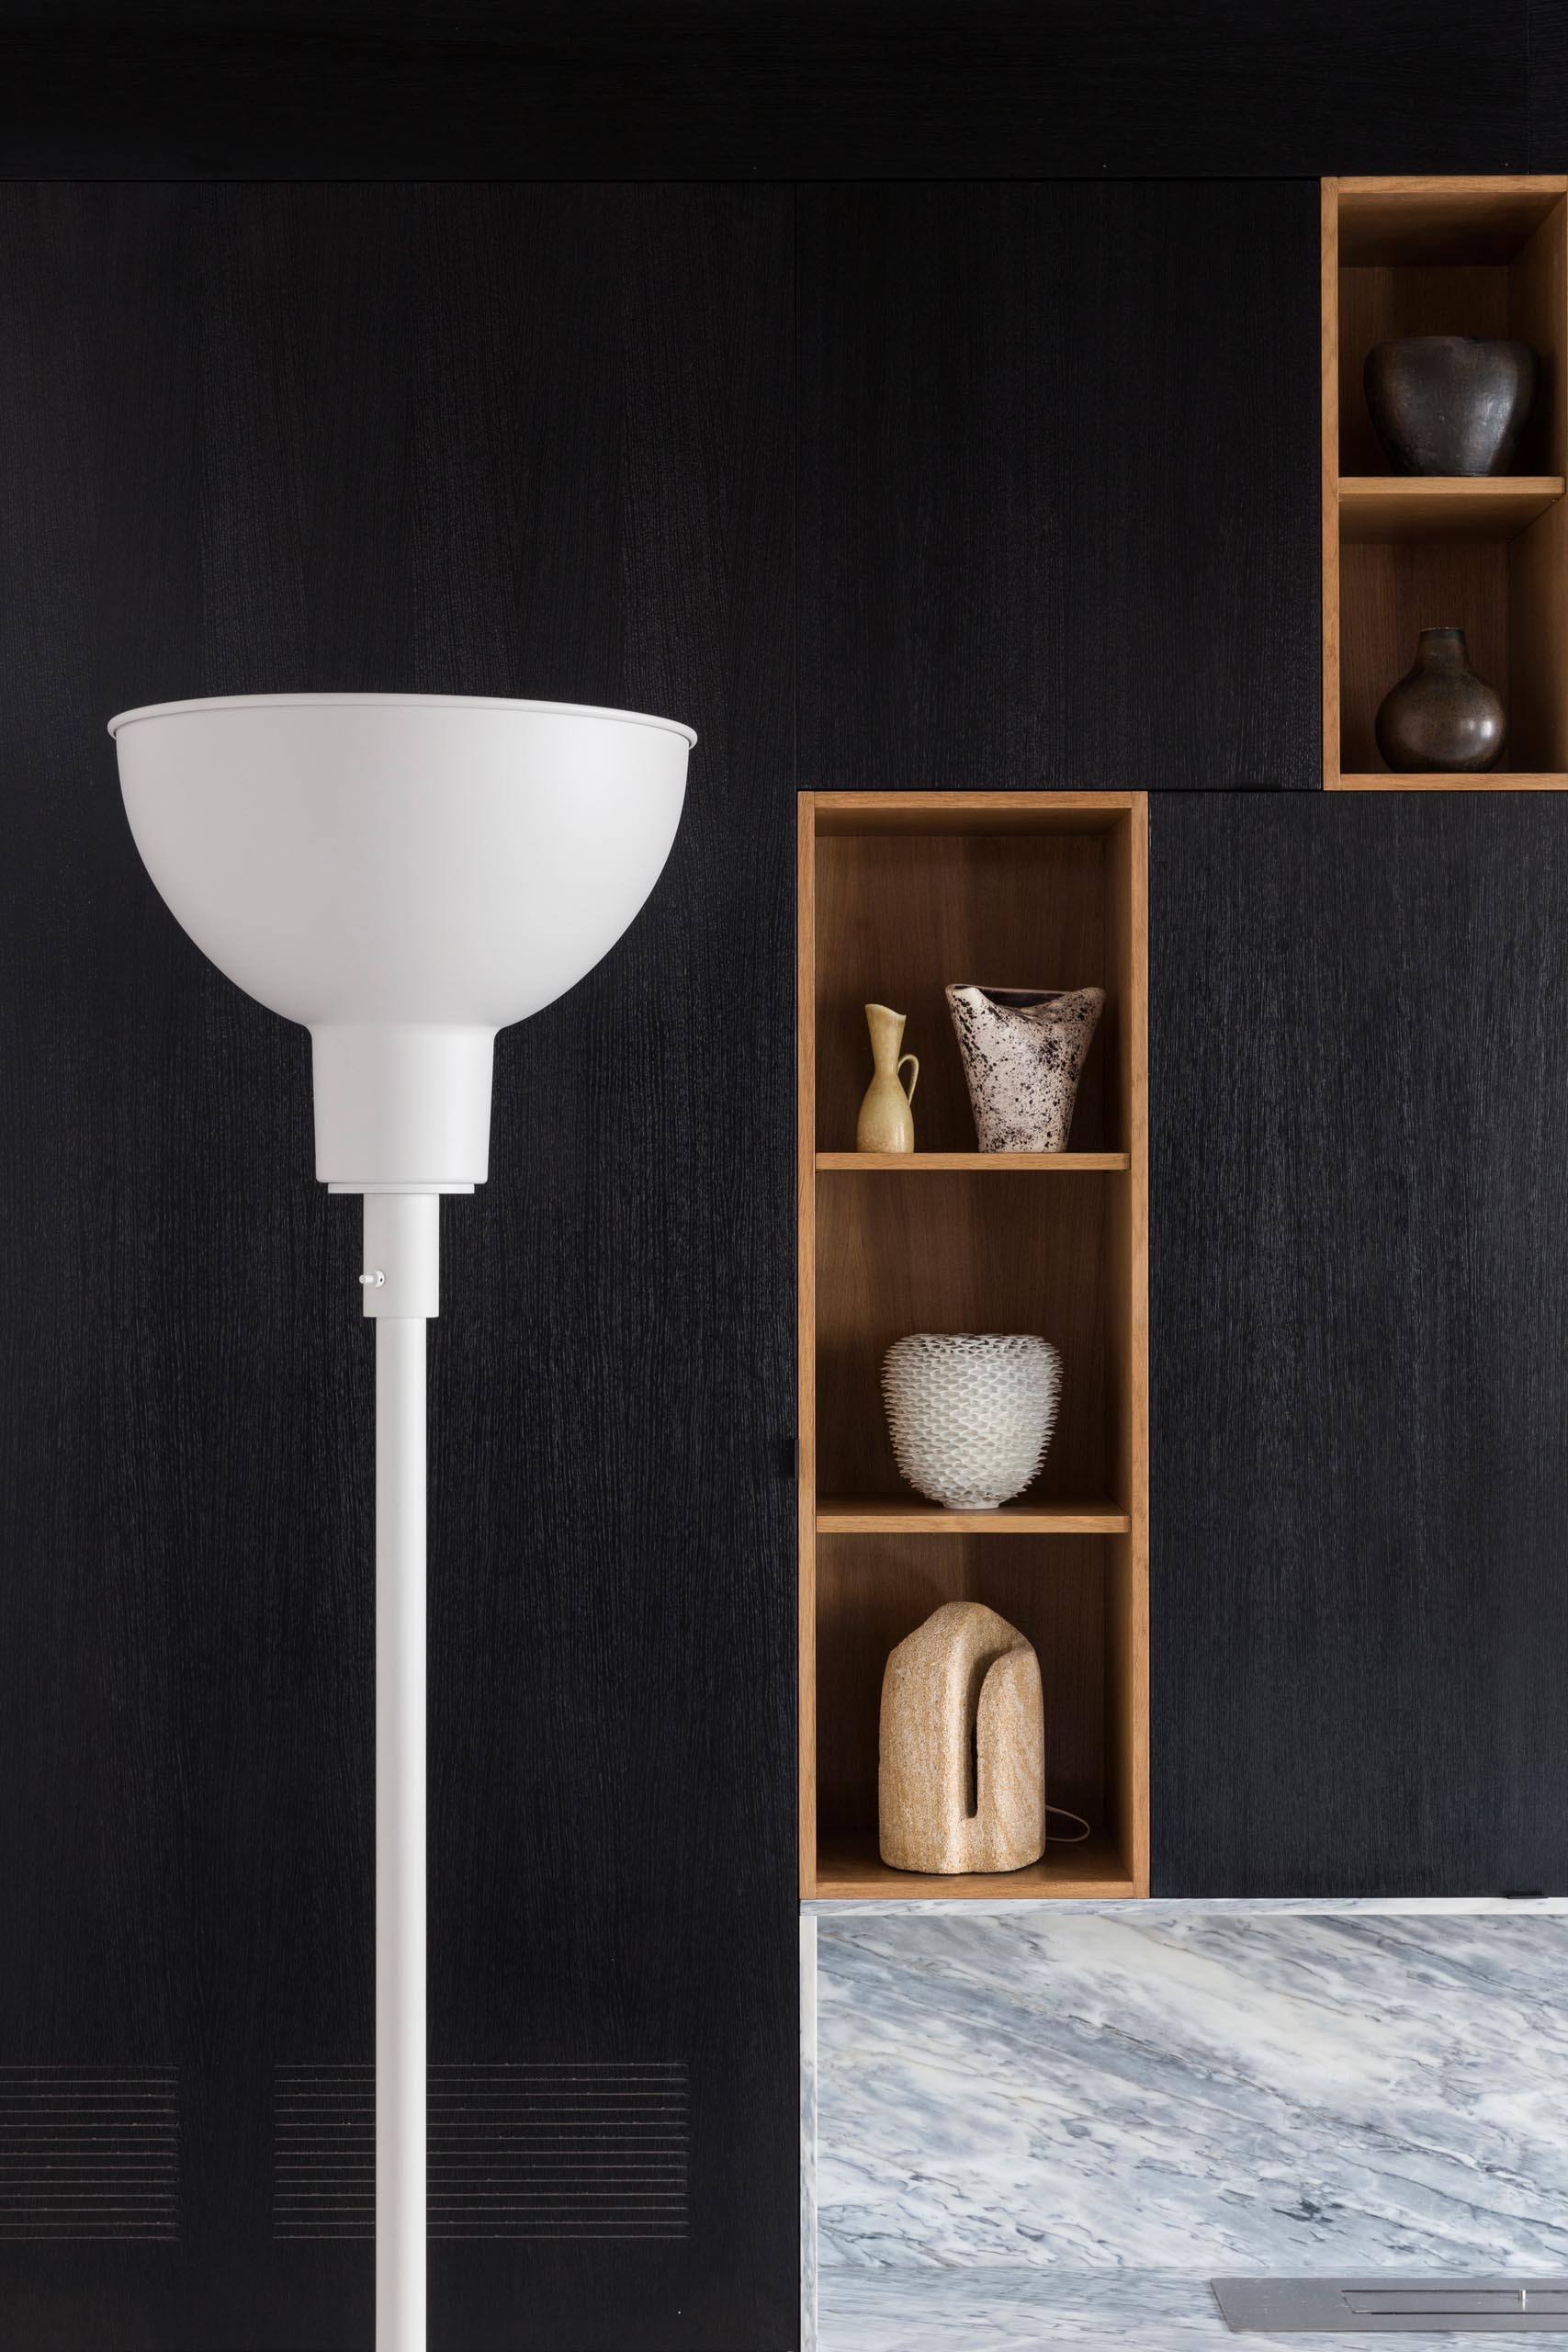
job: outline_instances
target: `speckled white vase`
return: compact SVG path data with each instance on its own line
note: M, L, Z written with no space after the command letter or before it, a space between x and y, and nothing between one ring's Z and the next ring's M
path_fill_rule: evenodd
M1100 988L1056 991L953 984L945 991L964 1067L980 1149L985 1152L1047 1152L1066 1150L1080 1074L1106 999Z
M895 1341L884 1360L882 1385L893 1447L899 1472L919 1494L953 1510L993 1510L1023 1491L1037 1475L1047 1452L1059 1405L1063 1364L1057 1349L1039 1335L916 1333Z

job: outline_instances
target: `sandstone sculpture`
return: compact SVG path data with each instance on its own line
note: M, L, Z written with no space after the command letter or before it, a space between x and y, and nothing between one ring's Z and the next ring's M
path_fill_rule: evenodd
M879 1818L881 1858L890 1867L939 1874L1014 1871L1040 1859L1045 1847L1044 1728L1040 1664L1030 1642L1002 1617L978 1602L960 1601L944 1604L892 1651L885 1671L880 1714Z

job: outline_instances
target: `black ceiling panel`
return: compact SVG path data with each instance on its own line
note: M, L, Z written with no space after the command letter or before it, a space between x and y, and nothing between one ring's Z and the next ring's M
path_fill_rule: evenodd
M1527 169L1531 158L1527 79L1547 33L1531 31L1529 0L1479 7L1471 0L343 0L279 8L216 0L130 6L127 0L34 0L12 13L0 85L0 171L16 175L644 178L1317 175L1342 172L1494 172Z

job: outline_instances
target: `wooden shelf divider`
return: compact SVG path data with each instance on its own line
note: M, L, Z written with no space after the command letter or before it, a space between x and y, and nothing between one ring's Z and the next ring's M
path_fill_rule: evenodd
M1563 476L1478 477L1340 477L1338 487L1341 540L1348 542L1390 542L1411 539L1499 541L1514 537L1564 494Z
M991 1510L958 1510L919 1500L878 1498L871 1500L838 1498L818 1501L816 1517L817 1533L854 1534L1012 1535L1028 1534L1127 1534L1131 1527L1130 1512L1108 1501L1073 1499L1035 1505L1015 1501Z
M802 1895L869 1899L1129 1897L1148 1892L1146 796L988 792L801 795L798 943L800 1869ZM1047 1702L1048 1795L1092 1822L1090 1841L1052 1845L1040 1863L1018 1873L951 1880L888 1870L876 1854L876 1738L881 1677L888 1651L945 1600L981 1599L1021 1628L1040 1656ZM879 1364L892 1339L911 1330L1040 1330L1061 1348L1066 1371L1061 1412L1043 1471L1026 1495L995 1511L951 1512L913 1495L897 1474L882 1409ZM1001 983L1105 987L1107 1003L1081 1080L1070 1149L1059 1153L981 1154L942 989L973 975ZM847 1148L870 1066L863 1007L869 1000L895 1004L909 1017L906 1043L921 1057L913 1155L863 1155Z
M1554 790L1568 787L1568 175L1325 180L1322 190L1321 322L1323 637L1323 779L1325 788L1354 790ZM1366 406L1361 377L1368 350L1384 339L1434 334L1521 337L1542 355L1542 390L1520 441L1517 474L1481 478L1392 477ZM1420 628L1462 627L1472 667L1502 694L1509 728L1501 766L1483 775L1408 775L1386 771L1376 750L1374 718L1384 695L1413 664Z
M1127 1172L1131 1165L1130 1155L1125 1151L1040 1153L916 1152L909 1154L886 1154L852 1151L818 1151L814 1157L818 1172L852 1173L896 1173L948 1172L981 1174L1027 1171L1070 1173Z
M813 1893L818 1899L909 1900L1127 1899L1145 1892L1124 1864L1117 1848L1101 1835L1079 1842L1052 1839L1042 1860L1018 1871L943 1876L909 1872L891 1868L880 1860L874 1834L827 1840L820 1854Z
M1568 789L1568 771L1531 774L1501 770L1483 775L1392 773L1342 775L1336 779L1335 788L1348 792L1398 791L1409 792L1496 791L1557 791Z

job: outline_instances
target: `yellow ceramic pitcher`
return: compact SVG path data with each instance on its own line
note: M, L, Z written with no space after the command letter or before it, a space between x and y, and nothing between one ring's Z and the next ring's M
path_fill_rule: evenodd
M875 1071L860 1108L856 1134L856 1149L866 1152L907 1154L914 1151L914 1132L911 1107L919 1065L913 1053L899 1056L907 1016L881 1004L867 1003L865 1008ZM907 1092L900 1076L906 1063L913 1068Z

